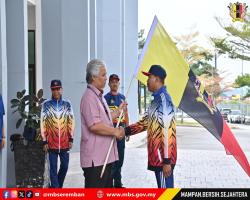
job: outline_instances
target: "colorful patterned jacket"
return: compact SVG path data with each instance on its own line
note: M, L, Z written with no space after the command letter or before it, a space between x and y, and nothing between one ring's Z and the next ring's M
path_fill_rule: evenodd
M45 101L42 106L41 117L41 133L43 140L43 141L48 143L49 149L51 151L55 150L60 152L60 150L68 151L69 149L69 142L73 142L73 136L75 124L74 116L72 106L70 102L62 99L58 100L56 100L52 98L52 99Z
M162 170L163 164L171 164L172 169L175 165L177 157L176 132L176 125L174 115L174 107L171 98L167 92L165 86L151 95L154 97L147 111L144 116L140 121L125 128L126 135L133 135L147 130L148 152L148 169L154 171Z

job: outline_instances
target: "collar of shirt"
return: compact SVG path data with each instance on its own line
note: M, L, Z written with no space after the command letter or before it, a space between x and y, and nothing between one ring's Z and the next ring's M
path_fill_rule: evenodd
M119 96L120 94L118 91L116 95L112 94L111 90L108 94L111 96Z
M88 84L88 88L89 86L90 88L91 89L95 92L97 96L102 97L103 95L103 90L100 90L93 85L92 84Z
M155 98L159 96L162 92L166 92L166 88L167 87L163 86L161 88L156 91L152 93L152 96Z
M153 91L152 97L153 95L154 99L158 99L156 98L160 97L160 94L163 93L165 94L166 100L172 103L172 101L171 97L168 92L166 88L166 86L162 86L160 89L154 92Z
M59 100L55 99L52 95L52 98L51 98L54 103L57 103L57 100L59 104L60 103L62 102L62 95Z

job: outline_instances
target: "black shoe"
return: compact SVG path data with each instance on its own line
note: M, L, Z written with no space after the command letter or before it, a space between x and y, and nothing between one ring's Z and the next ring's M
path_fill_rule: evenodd
M114 186L114 188L126 188L124 187L123 186L123 185L120 181L119 183L115 183Z
M115 188L125 188L127 187L123 187L122 185L117 186L116 184L114 187Z

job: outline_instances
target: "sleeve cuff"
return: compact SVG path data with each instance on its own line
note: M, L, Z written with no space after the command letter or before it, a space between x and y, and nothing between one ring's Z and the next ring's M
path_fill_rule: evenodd
M126 137L127 136L130 136L131 134L131 128L129 126L124 128L125 132Z
M73 138L69 138L69 142L73 143Z
M163 163L168 165L169 163L170 165L170 159L168 158L164 158Z

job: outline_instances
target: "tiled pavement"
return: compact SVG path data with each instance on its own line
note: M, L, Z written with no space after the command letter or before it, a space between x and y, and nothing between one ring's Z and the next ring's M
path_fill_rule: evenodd
M226 188L237 187L241 188L250 187L250 179L232 156L226 156L224 151L194 150L182 149L178 149L178 158L174 173L175 179L175 187L186 188L193 187L197 188L202 187ZM147 188L156 187L156 183L154 173L147 170L147 153L145 147L141 148L129 147L126 150L124 166L122 173L124 186L130 188ZM79 152L75 152L70 154L70 164L68 173L65 182L65 187L84 187L84 180L81 168L80 169ZM247 156L249 159L250 155L247 152Z

